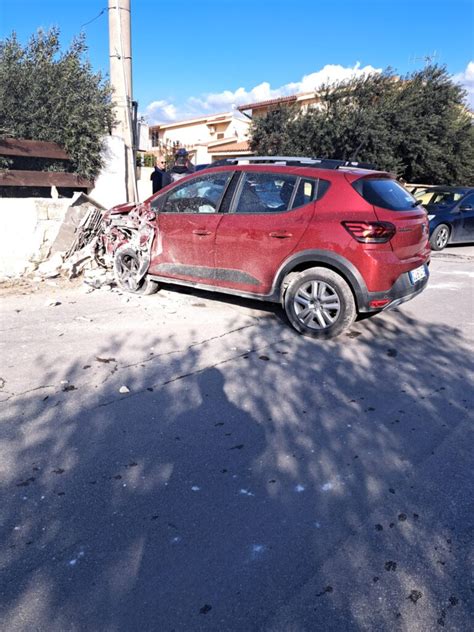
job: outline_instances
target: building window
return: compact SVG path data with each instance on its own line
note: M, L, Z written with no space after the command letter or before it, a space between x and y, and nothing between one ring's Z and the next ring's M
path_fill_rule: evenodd
M224 137L224 133L220 132L221 133L217 133L217 139L223 139Z
M151 133L151 141L152 147L156 147L159 146L159 132L155 130L152 130Z

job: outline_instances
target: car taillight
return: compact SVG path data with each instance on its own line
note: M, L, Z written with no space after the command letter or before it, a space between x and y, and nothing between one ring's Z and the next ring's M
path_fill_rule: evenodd
M394 235L396 231L396 227L389 222L375 222L353 221L345 221L341 223L347 231L359 242L364 243L384 243L389 241Z

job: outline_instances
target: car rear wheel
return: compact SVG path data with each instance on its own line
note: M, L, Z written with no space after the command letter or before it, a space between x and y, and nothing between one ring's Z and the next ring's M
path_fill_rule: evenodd
M439 224L434 230L430 238L430 243L432 250L439 251L445 248L448 243L450 234L450 229L448 225L444 224Z
M158 283L150 279L146 276L140 279L138 275L142 262L140 255L131 246L117 250L114 257L114 274L117 285L122 289L128 292L143 295L149 295L157 292L159 288Z
M333 338L341 333L352 324L356 316L356 309L353 295L348 283L338 274L323 267L314 267L293 275L288 284L283 301L285 311L292 326L299 332L305 335L321 339Z

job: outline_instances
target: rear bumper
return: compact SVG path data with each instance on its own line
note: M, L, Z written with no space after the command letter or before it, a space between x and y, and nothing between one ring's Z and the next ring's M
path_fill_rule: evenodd
M367 297L363 305L359 305L359 311L364 313L369 312L373 312L395 308L399 305L410 300L422 292L427 286L429 278L429 271L428 264L425 264L426 272L426 277L420 281L413 283L411 282L409 272L402 273L395 283L389 290L381 292L371 292L367 293ZM370 304L375 301L386 301L390 301L381 307L375 307Z

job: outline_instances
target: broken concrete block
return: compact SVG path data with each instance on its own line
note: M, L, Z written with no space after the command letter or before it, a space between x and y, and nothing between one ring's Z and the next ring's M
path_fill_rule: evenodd
M61 252L56 252L49 260L44 262L39 265L37 270L38 274L44 278L53 278L59 276L63 262L63 258Z

